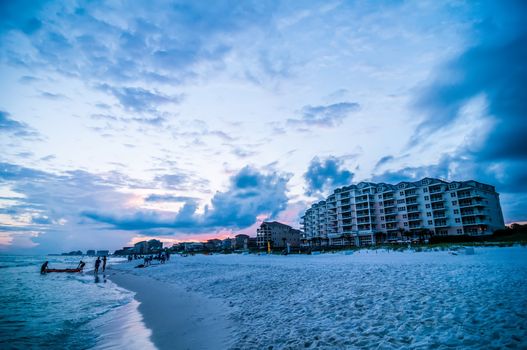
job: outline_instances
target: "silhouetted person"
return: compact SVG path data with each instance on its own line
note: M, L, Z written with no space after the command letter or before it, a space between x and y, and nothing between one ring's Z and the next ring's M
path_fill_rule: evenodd
M79 263L77 268L81 270L82 271L85 265L85 263L81 260Z
M105 255L103 258L103 262L102 271L105 272L106 265L107 261L107 257Z
M98 271L101 261L99 256L95 262L95 268L94 272L97 273L98 273Z
M46 261L42 264L40 272L41 274L45 274L47 269L48 263L50 262Z

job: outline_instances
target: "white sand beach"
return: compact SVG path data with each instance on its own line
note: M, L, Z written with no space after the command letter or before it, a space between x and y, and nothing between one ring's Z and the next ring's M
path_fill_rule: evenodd
M453 348L478 349L527 348L527 247L475 248L475 255L452 254L447 251L403 252L364 250L348 255L341 253L314 255L266 256L250 255L174 256L167 264L140 269L132 268L138 262L113 265L111 279L123 287L136 292L145 324L152 332L151 341L160 349L296 349L301 348L334 349L373 348L392 349L449 349Z
M156 348L161 349L224 349L228 347L228 326L230 322L227 318L228 313L225 306L220 302L205 297L196 293L189 293L176 283L169 283L153 278L142 272L151 272L158 266L154 266L147 269L140 269L136 275L134 270L112 270L111 280L120 286L136 293L135 298L140 303L138 309L142 314L144 323L151 331L151 339Z

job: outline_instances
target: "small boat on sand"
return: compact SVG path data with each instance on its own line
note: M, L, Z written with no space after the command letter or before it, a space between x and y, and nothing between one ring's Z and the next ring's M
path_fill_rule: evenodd
M77 273L82 272L85 265L85 263L81 260L76 268L63 268L65 269L48 268L48 266L49 262L47 261L43 263L40 269L40 273L43 274L54 272L63 273Z
M73 273L82 272L82 269L80 268L68 268L64 269L46 269L45 271L46 273L55 272L60 272Z

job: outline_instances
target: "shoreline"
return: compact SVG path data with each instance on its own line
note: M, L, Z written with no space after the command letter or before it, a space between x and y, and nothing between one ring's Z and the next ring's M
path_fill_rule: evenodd
M118 286L135 293L134 298L139 304L137 309L142 316L144 325L151 331L150 340L158 350L173 349L224 349L228 347L229 333L229 322L227 318L228 310L224 305L210 298L189 292L174 284L160 281L145 274L137 275L122 269L117 269L115 265L110 274L109 279Z

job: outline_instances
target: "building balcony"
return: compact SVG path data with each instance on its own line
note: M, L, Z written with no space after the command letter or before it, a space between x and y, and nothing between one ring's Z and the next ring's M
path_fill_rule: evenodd
M384 207L385 208L396 207L396 205L395 201L386 201L383 203Z
M430 202L433 203L440 202L444 201L444 200L443 196L435 196L437 197L431 196L430 198Z
M470 219L463 219L462 222L463 226L468 225L473 225L488 224L488 222L486 219L480 218L472 219L472 218Z
M457 197L460 199L477 198L484 198L479 193L471 191L460 191L457 193Z
M434 226L437 228L445 227L449 227L448 222L445 220L438 221L440 220L434 222Z
M386 218L385 216L385 221L388 223L392 222L396 222L398 221L396 216L387 216Z
M443 192L442 191L442 190L441 186L432 186L430 187L429 188L429 192L430 194L435 193Z
M408 199L408 196L406 200L407 201L405 201L407 205L417 204L418 202L416 198L412 198Z
M418 205L411 205L413 206L408 206L407 208L407 212L410 213L416 212L420 212Z
M460 208L475 207L484 207L484 205L482 201L471 201L467 202L460 202L459 204Z
M481 216L485 215L485 212L481 210L477 210L477 209L475 210L469 210L461 211L461 215L462 217L477 216Z

